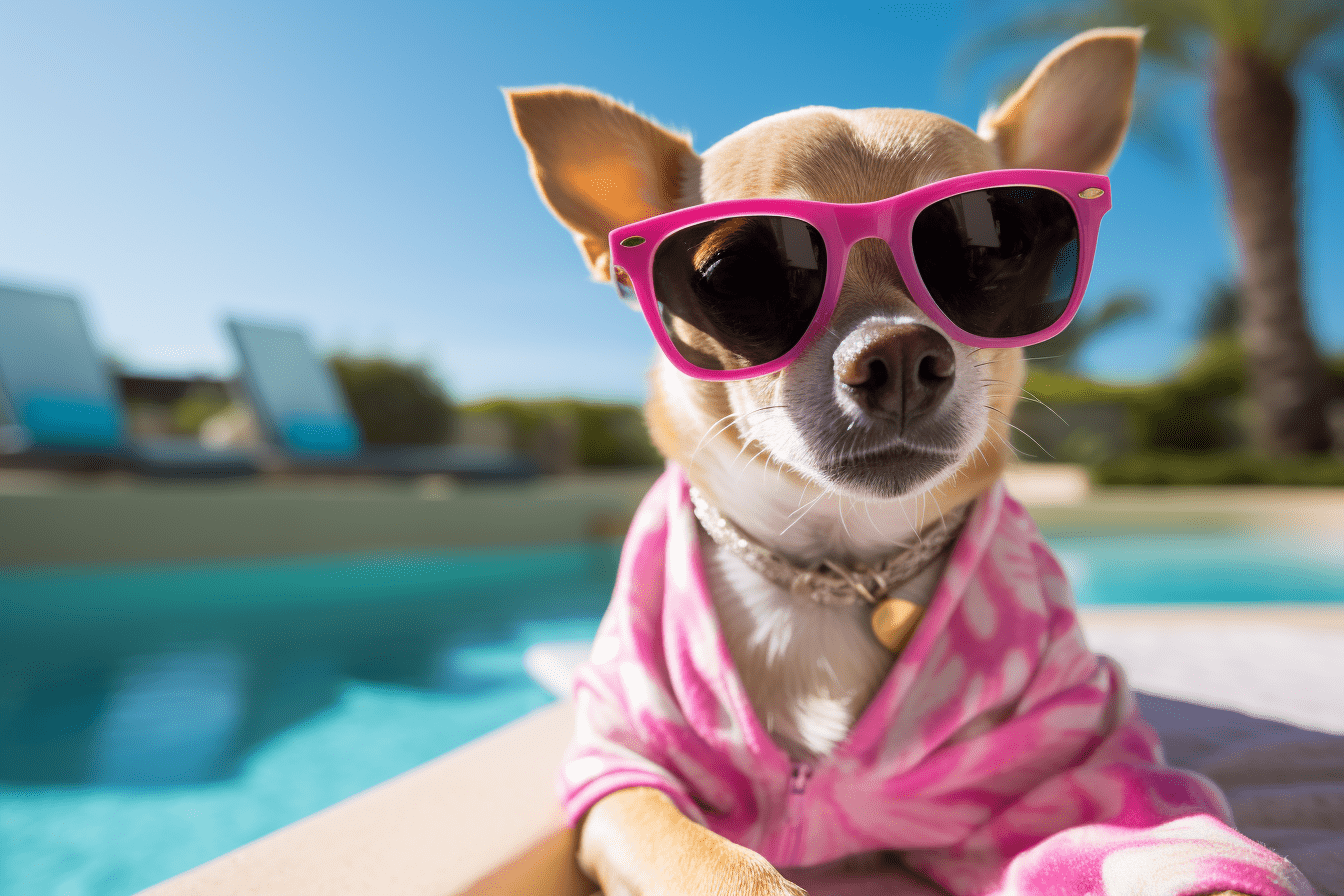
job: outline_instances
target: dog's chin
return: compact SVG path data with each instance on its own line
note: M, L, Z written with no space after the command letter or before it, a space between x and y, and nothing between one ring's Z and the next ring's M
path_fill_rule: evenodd
M962 462L962 456L956 453L896 444L817 464L816 471L825 482L837 490L862 498L873 499L890 499L910 496L927 490L946 476Z

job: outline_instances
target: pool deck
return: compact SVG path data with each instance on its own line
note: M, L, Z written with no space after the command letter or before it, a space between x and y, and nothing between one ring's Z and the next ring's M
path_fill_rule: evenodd
M439 476L401 482L374 479L274 477L234 482L161 482L123 476L77 477L0 468L0 566L175 562L227 558L279 557L393 550L446 550L493 546L567 543L622 536L636 505L660 471L645 469L544 477L528 483L459 485ZM1044 531L1057 535L1138 532L1306 531L1344 534L1344 489L1232 488L1202 489L1153 488L1091 489L1082 469L1065 465L1021 465L1009 469L1008 489L1029 507Z
M658 470L617 471L542 478L525 483L460 485L439 476L407 481L315 477L263 478L240 481L154 481L122 476L78 477L0 469L0 566L178 562L233 558L288 557L397 550L412 551L568 543L600 538L619 538Z

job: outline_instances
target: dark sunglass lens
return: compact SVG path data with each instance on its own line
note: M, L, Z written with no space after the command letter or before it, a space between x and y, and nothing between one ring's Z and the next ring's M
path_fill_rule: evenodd
M953 323L972 334L992 338L1019 337L1041 332L1056 322L1066 310L1074 288L1079 258L1078 222L1068 201L1056 192L1042 187L1010 186L967 192L935 203L920 213L913 227L913 249L920 276L935 301Z
M660 243L653 258L654 289L665 328L683 358L704 370L740 369L777 360L799 343L814 317L826 282L826 256L821 234L805 221L779 216L739 216L700 223L675 232Z

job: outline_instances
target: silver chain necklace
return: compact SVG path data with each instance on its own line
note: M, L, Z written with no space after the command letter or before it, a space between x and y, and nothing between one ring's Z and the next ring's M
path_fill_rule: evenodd
M844 565L826 558L808 568L794 563L751 538L721 514L695 487L690 492L694 514L713 541L736 556L761 575L793 594L808 597L826 606L848 606L862 601L873 606L872 623L875 636L892 651L899 651L911 635L923 612L922 606L900 598L887 598L888 594L912 580L949 549L962 529L972 504L967 504L943 515L942 525L876 565L857 563Z

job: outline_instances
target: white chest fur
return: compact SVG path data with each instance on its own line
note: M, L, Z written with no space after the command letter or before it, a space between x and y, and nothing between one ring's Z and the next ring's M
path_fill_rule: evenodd
M872 633L870 605L826 606L782 589L701 531L699 540L707 581L726 643L753 709L772 739L794 759L803 760L829 754L842 742L885 679L896 658ZM867 501L781 477L777 467L750 454L721 436L724 422L705 419L688 423L687 431L707 433L687 464L689 477L724 516L757 542L800 563L814 563L824 558L876 562L916 539L915 533L942 517L927 494ZM926 606L946 564L946 555L889 595ZM686 381L663 363L656 368L662 390L671 404L684 410L697 408Z
M794 595L769 581L701 532L700 544L707 580L725 639L753 709L776 744L797 761L828 754L842 742L888 674L896 658L874 637L870 623L871 607L862 603L841 607L821 605L807 597ZM946 563L939 561L893 594L924 605L930 597Z

